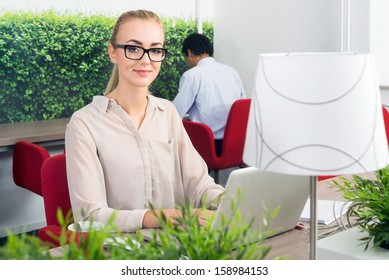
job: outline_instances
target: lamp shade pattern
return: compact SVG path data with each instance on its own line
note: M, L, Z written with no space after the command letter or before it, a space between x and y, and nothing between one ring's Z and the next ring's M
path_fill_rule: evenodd
M291 53L289 54L261 54L259 58L252 97L243 160L248 165L257 167L263 170L298 175L334 175L364 173L377 170L386 166L388 162L388 147L382 113L382 106L379 87L377 81L372 54L336 53Z

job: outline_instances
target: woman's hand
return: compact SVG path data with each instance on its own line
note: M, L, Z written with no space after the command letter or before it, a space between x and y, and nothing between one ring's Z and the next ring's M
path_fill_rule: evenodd
M159 218L163 212L167 219L170 219L173 223L177 223L177 218L181 218L182 214L180 210L176 209L164 209L162 210L148 211L145 215L143 221L143 228L156 228L160 227L159 220ZM205 226L206 225L210 222L213 217L216 211L199 208L193 210L193 215L197 215L198 217L198 221L201 226Z
M160 227L159 218L160 216L161 218L162 212L167 217L165 218L172 220L172 222L175 222L177 218L181 217L182 216L181 212L177 209L164 209L162 210L153 210L155 211L149 210L145 215L143 221L143 228L156 228Z
M214 210L200 209L194 209L193 212L193 214L198 215L198 221L201 226L205 226L209 224L215 214L215 212Z

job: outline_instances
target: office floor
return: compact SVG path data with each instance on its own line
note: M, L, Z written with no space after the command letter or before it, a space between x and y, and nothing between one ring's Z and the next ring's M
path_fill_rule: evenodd
M234 170L238 168L228 168L230 169L220 170L219 173L219 184L223 186L224 188L225 186L227 181L230 173ZM210 174L214 179L214 173L212 172Z

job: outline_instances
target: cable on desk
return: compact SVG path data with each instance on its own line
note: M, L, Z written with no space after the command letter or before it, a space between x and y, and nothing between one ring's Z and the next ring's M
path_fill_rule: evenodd
M331 224L327 225L318 225L318 230L323 232L318 235L318 239L321 239L342 231L346 230L350 228L354 227L354 225L351 221L349 216L347 213L348 202L344 203L341 208L339 217L336 217L335 205L337 201L338 200L334 200L333 207L333 214L335 218L335 219ZM308 233L309 231L309 226L304 228ZM344 220L346 219L347 221Z

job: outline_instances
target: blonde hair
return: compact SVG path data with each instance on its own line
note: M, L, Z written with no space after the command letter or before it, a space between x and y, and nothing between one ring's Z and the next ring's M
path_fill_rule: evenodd
M137 19L154 21L160 24L163 29L163 24L158 15L153 12L145 10L131 10L124 13L120 15L115 24L113 28L111 37L109 42L112 46L116 44L117 35L121 26L126 22L133 19ZM113 67L111 76L106 88L104 95L106 95L113 91L117 87L119 80L118 69L116 63Z

